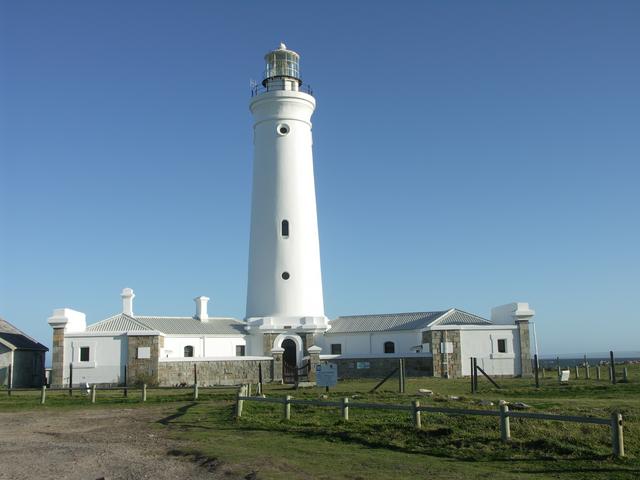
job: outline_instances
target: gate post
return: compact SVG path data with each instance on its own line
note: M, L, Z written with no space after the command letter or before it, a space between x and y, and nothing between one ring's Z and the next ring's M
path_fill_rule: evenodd
M278 383L282 383L283 379L283 358L284 348L272 348L271 353L273 360L273 381Z
M315 383L317 379L316 374L316 366L320 364L320 352L322 351L321 347L314 345L308 348L307 350L309 354L309 364L308 381Z

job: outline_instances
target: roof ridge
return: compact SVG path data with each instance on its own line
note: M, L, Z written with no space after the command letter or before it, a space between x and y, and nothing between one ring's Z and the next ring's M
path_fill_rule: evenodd
M350 315L336 317L339 318L361 317L368 316L392 316L403 315L426 314L436 314L440 313L440 314L448 312L450 309L446 310L424 311L401 312L389 313L372 314L368 314Z

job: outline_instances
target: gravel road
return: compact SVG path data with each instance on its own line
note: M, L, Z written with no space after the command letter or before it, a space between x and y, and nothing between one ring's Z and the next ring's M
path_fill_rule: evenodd
M237 478L215 459L199 458L170 454L188 448L186 444L164 437L162 429L151 428L151 424L176 412L169 407L153 407L113 409L88 409L63 411L47 410L37 410L18 412L0 412L0 479L110 479L232 479Z

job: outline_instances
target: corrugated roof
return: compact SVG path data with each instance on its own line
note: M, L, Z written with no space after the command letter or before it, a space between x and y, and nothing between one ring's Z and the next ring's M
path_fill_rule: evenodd
M210 317L206 323L192 317L167 317L145 316L136 316L136 318L151 328L167 334L246 334L245 327L246 323L236 319L219 317Z
M490 325L493 323L491 321L476 315L472 314L456 309L454 309L452 313L443 317L443 318L438 320L434 325L442 326L443 325Z
M89 332L109 332L132 331L138 331L153 330L153 329L141 323L131 316L121 313L122 314L115 315L92 325L88 326L86 330Z
M49 351L48 348L27 335L8 322L1 318L0 319L0 338L1 338L18 349Z
M416 330L424 329L430 326L459 325L489 325L493 322L481 317L457 309L445 310L446 311L400 313L345 316L339 317L330 322L331 328L327 333L345 333Z
M245 323L236 319L219 317L210 317L208 321L204 322L192 317L131 316L124 314L119 314L87 327L87 331L92 332L148 331L159 331L165 334L201 334L222 335L245 334Z
M425 328L439 317L448 311L437 311L435 312L419 312L403 313L381 314L346 316L339 317L330 322L331 328L327 333L347 333L402 330L413 330Z

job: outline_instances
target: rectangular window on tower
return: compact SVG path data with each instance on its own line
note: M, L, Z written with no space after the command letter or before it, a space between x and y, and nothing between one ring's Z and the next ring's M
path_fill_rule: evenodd
M288 238L289 236L289 224L288 220L283 220L281 223L281 234L283 238Z

